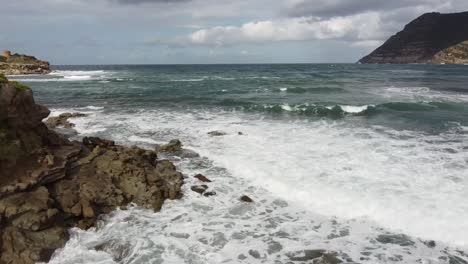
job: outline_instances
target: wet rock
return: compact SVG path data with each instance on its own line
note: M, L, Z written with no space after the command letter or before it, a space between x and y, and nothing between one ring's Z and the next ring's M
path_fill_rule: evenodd
M256 259L259 259L261 257L260 253L256 250L250 250L248 251L249 255L250 255Z
M131 203L158 211L166 199L175 199L181 197L182 175L172 163L166 160L157 160L156 152L133 147L116 146L113 141L92 137L85 137L82 142L71 141L49 129L42 121L49 113L47 108L35 104L31 90L13 86L3 81L0 85L0 248L0 263L25 264L48 261L55 250L63 246L68 238L67 230L72 227L88 228L93 226L100 214L104 214ZM117 249L112 255L121 260L125 254L119 254L125 249L120 250L118 245L111 245L112 250Z
M198 174L193 177L196 178L201 181L204 182L213 182L205 176L201 174Z
M290 260L295 261L312 261L312 263L317 264L336 264L344 262L336 257L336 253L332 252L329 252L325 250L319 250L321 249L317 250L307 250L292 252L286 254L289 258Z
M216 195L216 192L214 191L211 191L207 192L203 193L203 194L205 197L214 196Z
M223 136L228 134L222 131L211 131L207 133L209 134L207 135L214 136Z
M239 131L238 134L239 135L244 135L244 133Z
M47 126L50 129L54 129L58 127L68 128L72 128L76 125L72 123L67 119L74 118L83 117L87 116L86 114L82 113L63 113L58 116L54 117L50 117L44 122Z
M243 260L247 258L248 257L243 254L239 254L241 255L238 255L238 259L241 260Z
M167 144L159 146L156 147L156 151L159 152L176 152L182 150L182 145L181 141L177 139L173 139Z
M208 188L208 186L204 185L193 185L192 187L191 185L191 190L200 194L203 194Z
M382 234L384 235L380 235L375 239L379 242L385 244L394 244L402 246L411 246L415 244L409 237L403 234Z
M112 256L113 260L117 262L120 262L131 253L131 245L127 244L124 244L114 240L110 240L112 241L105 242L98 245L93 248L97 251L103 251L107 253Z
M115 145L115 142L111 140L102 139L97 137L84 137L82 140L82 141L84 145L89 147L92 149L93 149L97 146L104 148L111 147Z
M430 248L434 248L436 245L436 244L434 240L430 240L428 241L423 241L423 242L426 246Z
M240 197L240 200L244 202L251 203L254 201L249 197L250 196L244 195Z

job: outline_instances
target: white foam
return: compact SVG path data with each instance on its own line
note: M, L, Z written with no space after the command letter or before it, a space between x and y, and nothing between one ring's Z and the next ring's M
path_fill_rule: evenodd
M381 90L379 89L374 89L373 92L377 93L385 98L387 98L393 101L407 101L411 102L420 101L439 101L462 102L468 102L468 95L457 93L445 92L433 90L427 87L386 87Z
M279 89L279 90L283 92L285 92L289 89L284 87Z
M185 147L193 149L209 159L178 159L177 166L188 176L202 172L214 181L209 186L218 193L215 197L207 198L190 191L190 185L197 182L190 176L184 186L185 196L181 201L169 201L159 214L135 208L114 213L100 230L72 231L72 239L52 263L73 263L79 259L71 253L78 248L95 256L92 245L112 240L129 247L132 253L122 263L179 263L189 258L194 263L238 263L239 254L247 256L246 263L271 263L277 260L286 263L285 253L301 249L323 248L347 253L353 260L362 263L392 263L391 256L400 255L403 259L402 263L439 263L445 247L453 255L456 246L468 250L468 206L463 202L468 195L468 182L465 144L468 134L452 134L429 136L407 131L398 131L377 127L355 127L345 121L286 121L261 119L256 116L237 113L196 111L190 112L172 112L162 109L156 111L143 110L138 113L97 113L87 118L89 122L79 122L75 129L84 133L101 128L112 138L125 144L148 139L147 134L158 135L150 139L165 142L174 138L181 139ZM392 244L380 244L374 240L377 235L384 234L389 230L436 241L437 247L432 250L413 237L414 246L402 247ZM271 254L267 252L268 245L274 242L281 243L282 251ZM244 193L254 198L255 204L242 204L237 199ZM229 134L222 137L211 137L205 132L220 129ZM264 258L256 259L248 255L250 249L258 250ZM370 252L369 259L359 260L363 251ZM110 255L99 255L102 261L110 261Z
M132 142L139 142L153 144L157 144L158 142L150 138L145 137L141 137L134 135L131 136L127 139Z

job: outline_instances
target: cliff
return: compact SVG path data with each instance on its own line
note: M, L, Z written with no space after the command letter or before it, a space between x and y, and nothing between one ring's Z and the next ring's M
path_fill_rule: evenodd
M409 23L402 31L391 37L381 46L371 53L360 60L359 63L376 64L384 64L388 63L395 64L422 63L465 63L468 56L468 52L466 46L463 42L468 40L468 12L445 14L435 13L426 13Z
M46 74L51 72L49 63L45 61L39 60L32 56L25 55L19 54L15 54L11 55L10 51L4 51L2 56L0 54L0 74L10 75L37 74Z
M170 161L157 159L157 152L133 147L125 147L116 145L111 141L98 138L86 137L81 142L71 141L51 130L41 121L49 115L49 109L35 103L31 89L19 83L9 81L0 73L0 264L30 264L49 260L55 249L62 247L68 238L67 229L73 227L88 228L94 225L99 215L108 213L117 208L132 203L159 211L165 199L175 199L180 197L183 176Z

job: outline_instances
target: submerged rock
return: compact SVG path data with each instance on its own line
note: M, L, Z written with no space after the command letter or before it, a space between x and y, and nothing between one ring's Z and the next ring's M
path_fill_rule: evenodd
M159 146L156 147L156 151L159 152L174 152L181 151L182 149L182 145L181 141L177 139L173 139L167 144Z
M343 261L337 258L335 252L329 252L325 250L321 250L320 249L316 250L305 250L287 253L286 255L288 256L291 261L312 261L313 264L335 264L342 263Z
M71 141L49 129L42 121L49 113L48 109L35 103L31 90L13 85L9 82L1 81L0 86L0 263L25 264L48 261L55 250L63 246L68 238L67 229L73 227L88 228L94 225L98 216L132 203L159 211L165 199L175 199L181 197L182 175L170 161L157 159L156 152L133 147L130 148L116 145L113 141L92 137L85 137L82 142ZM120 253L114 252L115 259L121 259L126 254L123 246Z
M207 133L209 134L207 135L214 136L223 136L228 134L222 131L212 131Z
M214 191L211 191L207 192L203 193L203 194L205 197L214 196L216 195L216 192Z
M192 187L191 185L191 190L200 194L203 194L208 188L208 186L206 185L193 185Z
M72 128L76 125L68 121L68 119L73 118L84 117L88 115L81 113L63 113L58 116L54 117L49 117L45 122L45 123L49 129L54 129L58 127L68 128Z

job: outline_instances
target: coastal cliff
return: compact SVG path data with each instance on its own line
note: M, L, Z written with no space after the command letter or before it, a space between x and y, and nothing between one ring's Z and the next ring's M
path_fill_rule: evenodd
M381 46L371 53L360 60L359 63L370 64L397 64L420 63L435 63L439 64L450 63L458 64L467 62L468 54L467 44L468 36L468 12L445 14L435 13L426 13L409 23L402 31L391 37Z
M4 51L0 57L0 74L11 75L41 74L47 74L51 72L49 62L40 60L33 56L18 54L13 54L9 51Z
M63 247L68 238L67 229L73 227L88 228L94 226L98 216L131 203L159 211L165 199L176 199L181 197L182 175L170 161L157 159L157 152L133 147L118 146L112 141L91 137L84 137L82 142L72 141L48 128L42 121L49 115L49 109L35 103L31 89L17 82L9 81L0 73L0 264L25 264L48 261L56 249Z

